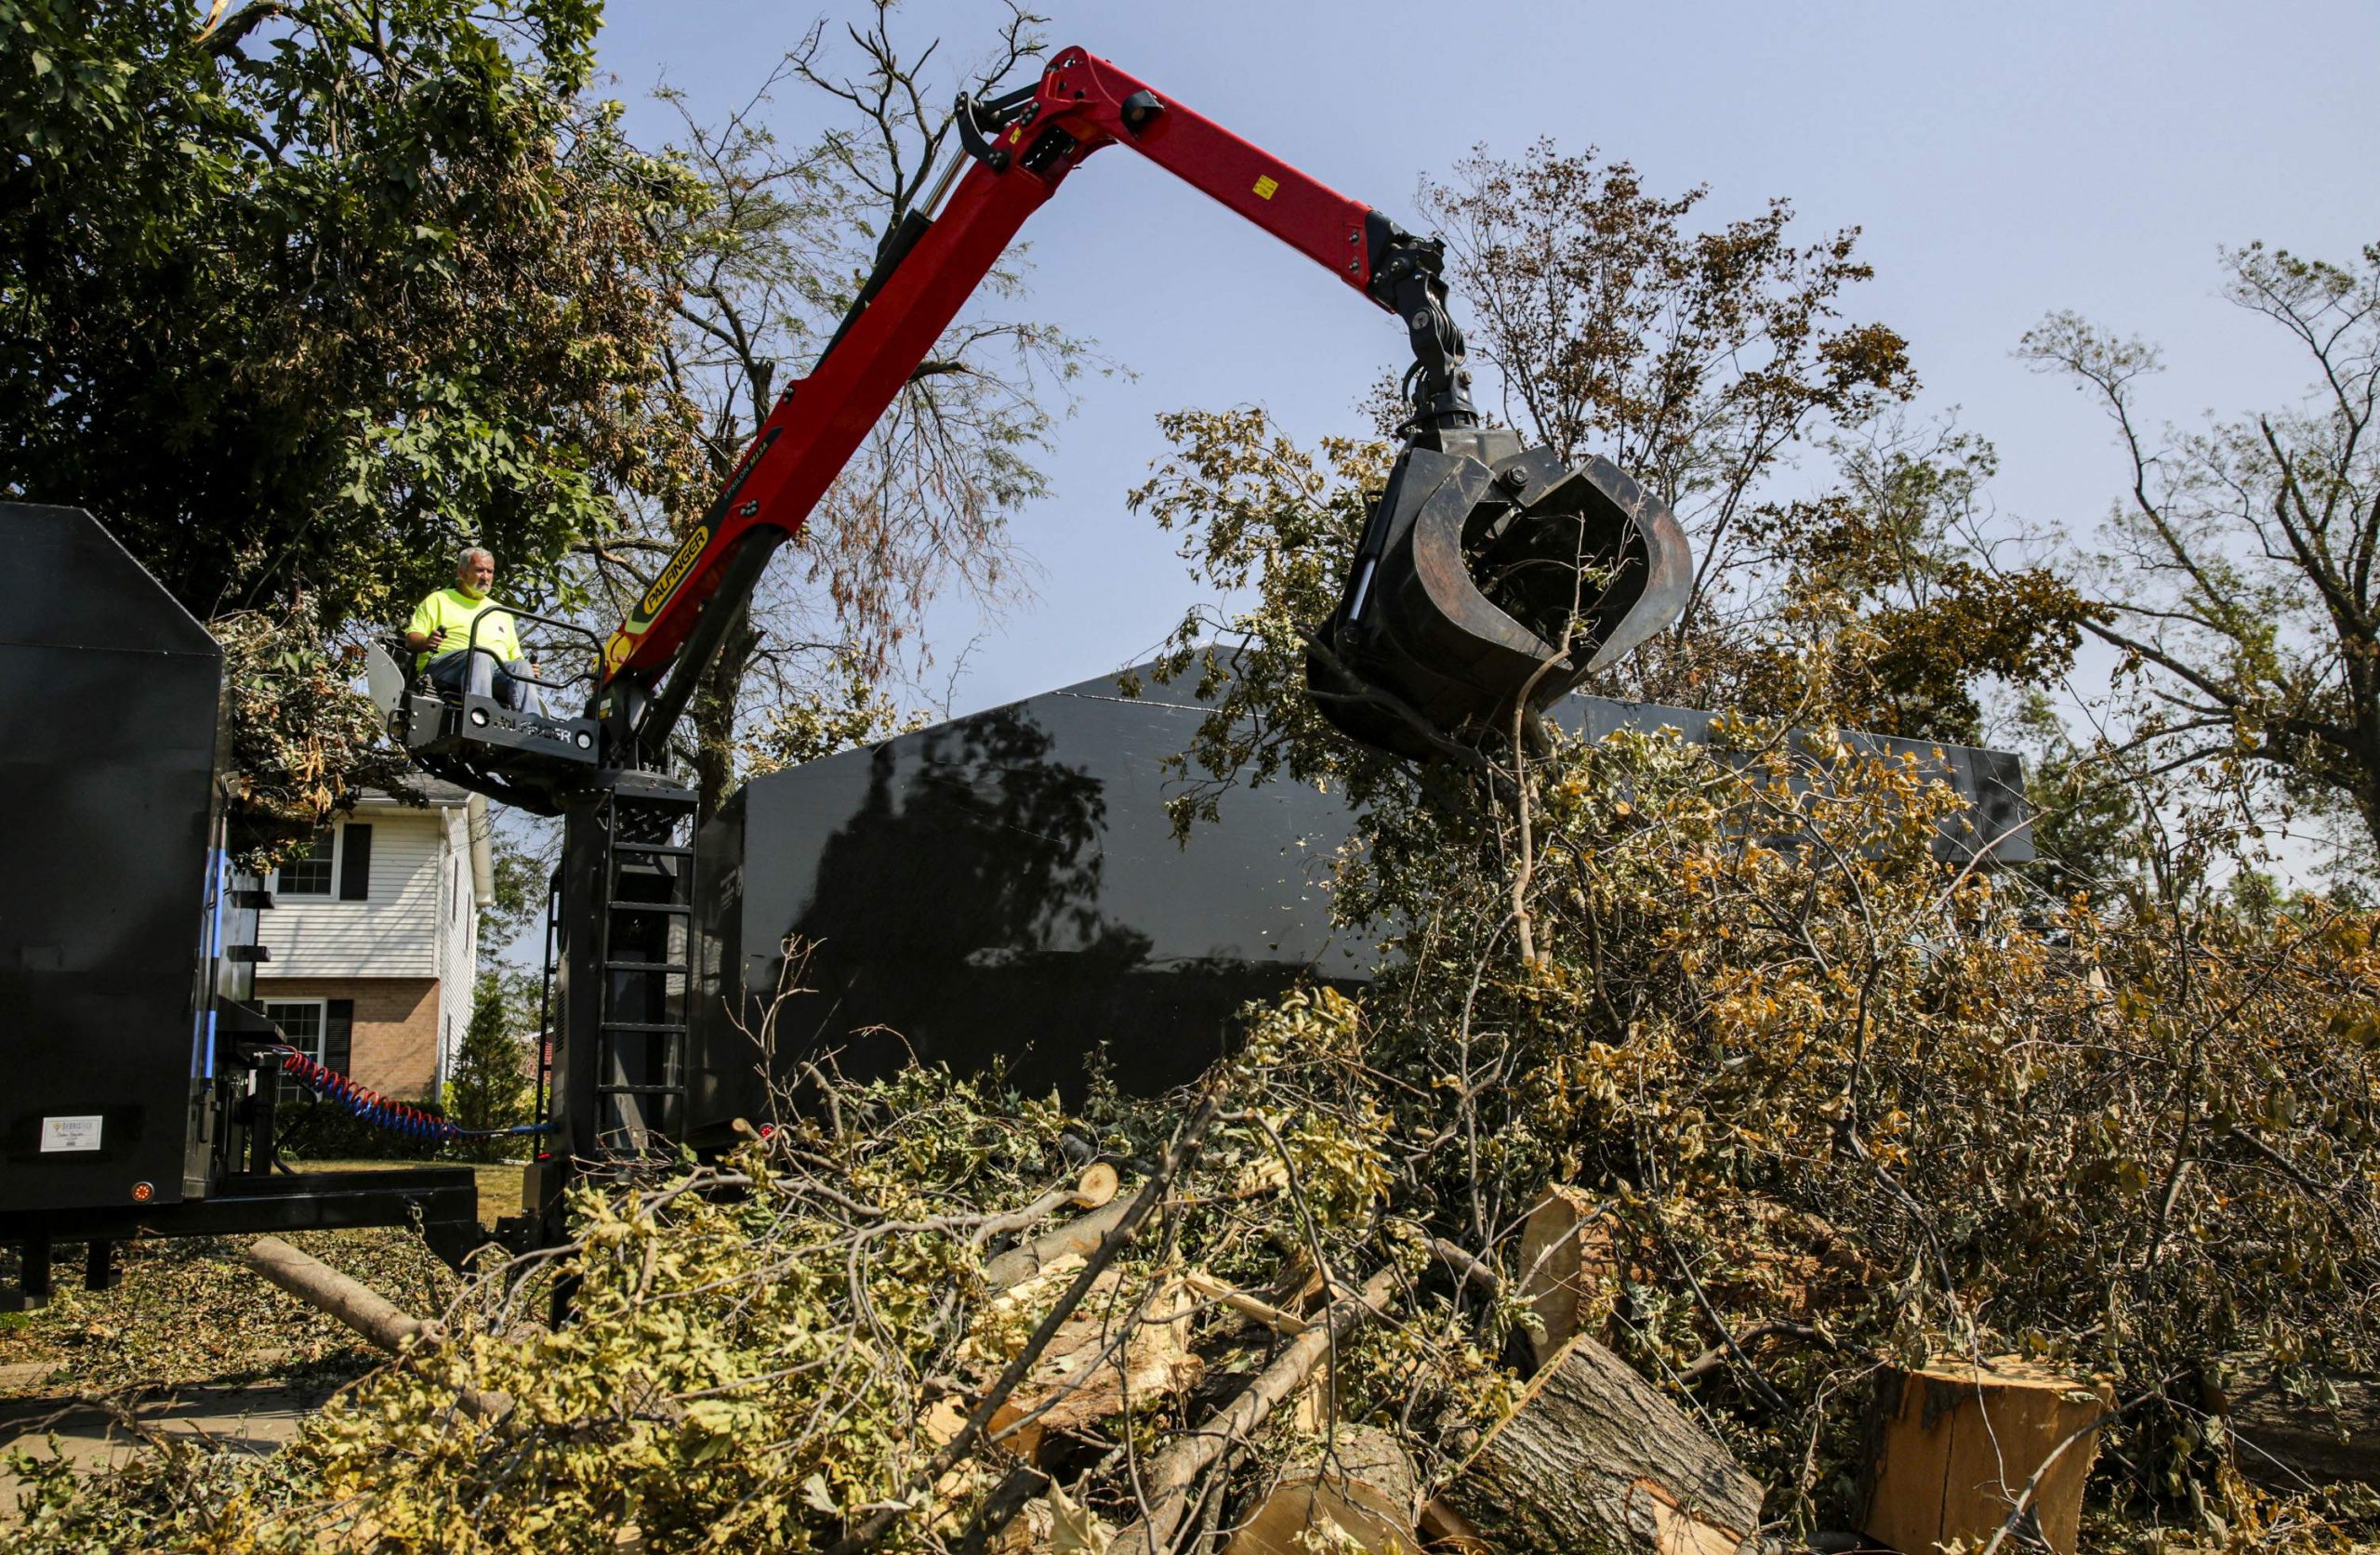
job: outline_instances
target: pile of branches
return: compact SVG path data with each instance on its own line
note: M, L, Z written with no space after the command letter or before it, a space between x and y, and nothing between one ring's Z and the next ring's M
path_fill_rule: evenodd
M1869 1403L1884 1368L1950 1354L2028 1354L2108 1389L2094 1516L2228 1548L2335 1548L2351 1530L2351 1503L2250 1487L2196 1380L2212 1359L2380 1370L2373 1143L2380 1139L2380 969L2369 916L2327 904L2050 901L1940 845L1963 824L1956 797L1914 763L1749 727L1708 750L1654 735L1557 745L1527 783L1482 803L1383 802L1342 863L1339 904L1353 920L1398 925L1381 974L1355 996L1317 986L1250 1009L1238 1051L1193 1090L1157 1101L1098 1094L1076 1110L930 1070L859 1086L814 1067L779 1116L719 1162L581 1190L569 1245L485 1274L397 1363L342 1395L268 1473L139 1482L145 1539L217 1549L1212 1549L1358 1434L1394 1448L1406 1530L1512 1417L1562 1324L1594 1339L1756 1480L1764 1540L1804 1541L1854 1523ZM28 1548L65 1548L123 1497L48 1496ZM1553 1199L1572 1207L1567 1254L1527 1231ZM556 1331L538 1322L551 1280L574 1282L577 1318ZM1543 1270L1558 1253L1568 1281L1551 1306Z

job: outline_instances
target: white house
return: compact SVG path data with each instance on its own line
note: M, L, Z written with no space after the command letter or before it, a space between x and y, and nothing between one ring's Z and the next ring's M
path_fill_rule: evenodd
M384 1096L406 1100L438 1099L472 1010L477 964L478 914L492 902L493 876L485 799L453 784L422 778L427 809L369 793L351 815L323 829L309 854L284 865L268 883L274 906L260 916L258 939L268 956L257 969L256 1000L295 1045Z

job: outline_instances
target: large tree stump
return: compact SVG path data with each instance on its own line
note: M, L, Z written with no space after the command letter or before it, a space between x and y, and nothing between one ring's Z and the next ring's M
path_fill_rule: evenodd
M2031 1483L2025 1519L2058 1555L2075 1555L2082 1491L2096 1453L2096 1423L2113 1405L2109 1387L2012 1357L1996 1358L1984 1368L1963 1357L1943 1357L1921 1370L1887 1372L1880 1413L1878 1455L1871 1469L1864 1530L1871 1539L1911 1555L1923 1555L1959 1537L1978 1548L2006 1522Z
M2233 1461L2245 1477L2281 1489L2346 1480L2380 1484L2380 1378L2318 1369L2303 1375L2285 1375L2259 1357L2236 1354L2207 1369L2202 1377L2207 1409L2225 1417L2233 1440Z
M1413 1551L1420 1546L1412 1526L1416 1475L1410 1459L1390 1432L1372 1428L1339 1425L1326 1455L1319 1440L1293 1457L1274 1486L1232 1538L1224 1555L1307 1555L1314 1548L1360 1548L1368 1552Z
M1514 1412L1489 1434L1435 1504L1448 1533L1505 1555L1612 1550L1655 1555L1735 1555L1754 1550L1763 1491L1725 1448L1653 1386L1595 1340L1580 1337L1555 1353L1529 1384Z

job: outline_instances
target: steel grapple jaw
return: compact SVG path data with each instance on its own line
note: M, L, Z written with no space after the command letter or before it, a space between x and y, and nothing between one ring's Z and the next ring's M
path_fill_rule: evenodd
M1511 735L1515 711L1539 712L1593 671L1614 662L1672 623L1685 604L1692 574L1686 539L1670 509L1602 457L1573 469L1546 448L1524 449L1510 428L1467 428L1422 435L1407 444L1372 511L1341 603L1308 648L1306 679L1318 708L1346 734L1379 748L1417 758Z

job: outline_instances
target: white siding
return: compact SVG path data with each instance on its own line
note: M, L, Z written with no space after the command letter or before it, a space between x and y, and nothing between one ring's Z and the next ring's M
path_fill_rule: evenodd
M335 873L332 897L275 895L275 908L259 916L259 940L271 955L258 973L267 978L441 977L447 969L442 961L446 811L366 806L353 819L373 826L368 900L359 902L337 901ZM462 861L468 899L468 856Z

